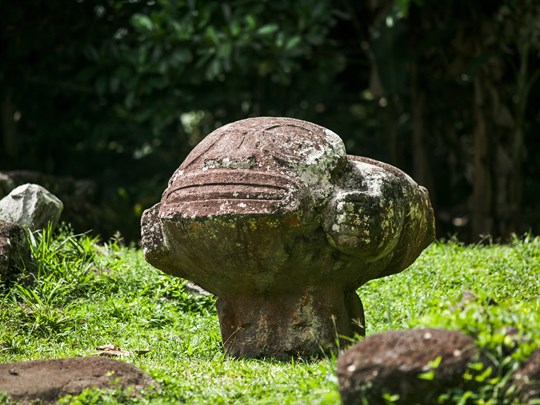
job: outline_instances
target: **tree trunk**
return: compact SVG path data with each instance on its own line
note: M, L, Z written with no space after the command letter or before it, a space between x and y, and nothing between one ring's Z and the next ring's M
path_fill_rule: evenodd
M474 115L475 119L474 136L474 176L472 210L472 238L476 239L482 235L492 234L493 230L493 215L492 204L493 198L492 175L491 171L493 154L491 150L490 129L490 118L488 100L489 96L486 93L483 72L479 72L475 78L474 83Z
M529 91L534 82L534 77L529 79L528 68L528 60L530 45L526 40L517 46L520 62L516 85L518 101L515 114L516 118L515 129L513 134L512 161L514 172L510 185L510 208L513 215L509 230L512 232L520 232L522 227L522 222L521 209L523 201L523 162L525 153L524 146L524 134L525 114L527 106L528 96Z
M413 152L413 176L418 183L424 186L431 191L430 196L433 205L436 205L433 183L427 150L428 150L428 140L426 136L425 125L427 119L426 114L426 94L420 86L419 79L419 70L417 62L411 62L411 109Z
M516 172L510 148L515 134L515 121L501 96L501 90L497 83L498 77L495 71L500 67L498 60L487 61L483 68L477 73L474 83L475 104L474 109L475 124L474 135L474 170L472 239L488 235L508 241L511 233L515 230L513 226L518 210L513 204L513 196Z

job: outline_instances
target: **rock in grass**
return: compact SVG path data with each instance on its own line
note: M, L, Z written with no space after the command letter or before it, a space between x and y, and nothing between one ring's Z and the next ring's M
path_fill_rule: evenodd
M0 283L6 283L14 279L21 268L28 268L31 262L31 254L26 232L21 225L10 222L0 220Z
M458 332L449 330L427 328L415 330L394 331L371 336L353 346L338 359L337 371L343 405L363 404L362 398L370 404L385 403L382 399L384 394L400 396L396 403L403 404L427 404L436 403L437 396L447 388L465 386L464 373L471 362L479 362L484 365L478 373L485 372L490 365L476 346L473 338Z
M0 172L0 199L5 196L16 187L25 184L37 184L45 188L61 200L63 204L62 216L62 220L71 225L76 232L83 232L91 229L112 232L110 226L114 220L113 216L116 218L126 213L115 212L105 207L99 207L97 203L97 185L94 181L86 179L77 179L67 176L54 176L37 171L25 170L13 170L9 171Z
M35 184L25 184L16 188L0 201L0 220L8 221L16 223L33 231L47 227L50 222L53 228L57 223L60 217L63 207L62 202L55 196L43 187Z
M42 360L0 364L0 392L7 392L11 399L21 404L34 403L53 403L67 395L77 395L87 388L108 389L125 389L131 386L134 394L147 387L152 386L157 387L157 383L150 377L137 368L124 362L102 357L88 357L84 358L71 358L51 360Z

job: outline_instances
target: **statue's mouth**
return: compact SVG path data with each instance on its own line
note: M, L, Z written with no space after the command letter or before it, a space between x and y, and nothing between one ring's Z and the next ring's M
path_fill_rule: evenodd
M165 192L161 212L163 217L189 217L193 218L223 215L246 214L271 214L277 212L289 212L297 209L299 204L298 197L299 186L288 177L251 170L233 169L210 169L206 171L184 175L173 182Z

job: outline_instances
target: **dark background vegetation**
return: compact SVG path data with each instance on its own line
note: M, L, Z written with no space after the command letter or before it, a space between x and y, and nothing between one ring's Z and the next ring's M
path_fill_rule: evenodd
M214 128L235 120L259 115L288 116L309 120L334 130L345 140L349 153L372 157L395 165L429 188L437 216L439 237L456 234L465 241L475 241L489 234L504 241L513 232L540 231L540 56L540 5L538 0L372 0L364 1L342 0L238 0L234 1L160 0L27 0L12 2L0 1L0 170L28 169L59 176L93 179L99 187L96 203L106 212L91 227L107 236L118 229L129 239L138 239L138 219L143 210L159 200L167 180L192 147Z

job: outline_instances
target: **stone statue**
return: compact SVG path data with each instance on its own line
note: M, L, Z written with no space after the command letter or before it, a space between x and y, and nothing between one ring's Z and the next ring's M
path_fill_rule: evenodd
M242 120L224 126L214 131L195 147L171 178L160 202L144 212L142 219L142 245L146 260L154 266L170 274L191 280L217 296L217 308L225 350L233 357L273 357L286 360L292 356L311 356L336 347L339 337L353 337L355 333L364 335L364 318L362 304L356 293L357 288L372 279L397 273L408 267L434 238L434 218L427 191L395 167L367 158L347 155L342 140L333 132L315 124L295 119L261 117Z

